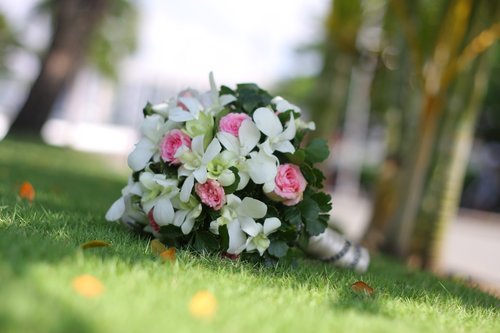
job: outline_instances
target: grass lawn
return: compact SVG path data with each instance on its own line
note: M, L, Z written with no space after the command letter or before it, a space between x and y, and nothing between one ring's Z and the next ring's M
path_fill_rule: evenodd
M127 175L111 167L108 161L96 156L19 141L5 140L0 145L0 332L298 332L500 332L500 300L457 281L438 279L426 273L412 271L385 258L375 257L368 273L361 275L318 262L303 260L296 265L265 268L209 256L198 256L178 250L176 263L164 263L150 253L148 241L128 232L119 225L106 222L103 217L108 207L118 197ZM217 311L210 319L194 318L189 310L190 299L202 289L211 292L217 300ZM75 277L88 273L103 282L104 290L99 296L90 299L75 292L72 283ZM36 189L36 199L31 205L17 198L17 190L23 181L30 181ZM351 291L351 284L362 279L376 290L372 296L358 295ZM90 240L102 240L112 243L110 247L82 250L79 245Z

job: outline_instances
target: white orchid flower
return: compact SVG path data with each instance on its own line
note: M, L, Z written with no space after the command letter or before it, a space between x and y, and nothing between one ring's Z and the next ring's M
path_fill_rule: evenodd
M249 120L244 120L241 124L238 133L239 138L238 138L227 132L221 132L217 133L217 137L222 145L233 155L233 164L238 168L240 180L237 190L243 189L247 184L250 178L250 174L246 162L246 158L259 142L261 134L253 121Z
M191 232L195 222L196 218L200 216L202 211L202 205L195 197L191 195L186 203L179 200L173 200L174 208L178 209L175 213L174 218L173 225L180 227L183 233L183 234L187 235Z
M258 143L261 136L260 132L255 123L250 120L244 120L241 125L238 132L239 138L225 132L218 132L217 137L225 148L236 156L235 164L239 172L240 181L237 190L243 189L248 183L249 179L258 184L264 184L264 192L271 192L274 188L274 179L277 173L277 168L280 161L272 153L270 148L262 148L269 145L268 140L259 146L259 151L252 151ZM246 156L250 157L248 160Z
M165 225L172 224L174 220L174 209L171 200L179 194L178 181L174 179L167 179L165 175L161 174L155 174L146 170L141 175L139 179L142 189L142 196L141 203L143 207L143 211L147 214L153 209L153 217L158 225Z
M226 196L227 203L221 210L221 217L211 223L210 230L217 235L219 227L223 225L227 225L229 237L229 242L228 253L235 254L239 254L246 248L247 238L242 229L242 225L251 225L252 223L256 223L254 219L263 218L267 212L267 206L262 202L247 196L242 200L235 195L231 194Z
M180 105L176 105L170 109L169 114L169 119L178 122L184 122L192 120L198 119L199 113L203 110L203 106L199 100L193 96L182 96L177 98Z
M301 113L301 111L299 107L295 105L290 103L286 100L279 96L277 96L271 100L271 103L275 105L276 106L276 110L280 113L285 112L289 110L291 110L297 113Z
M245 163L245 167L250 177L255 184L263 184L263 191L266 193L273 192L275 185L275 178L277 174L279 162L278 158L275 155L268 153L269 150L262 147L264 145L260 145L258 152L254 151L250 153L250 157Z
M316 130L316 127L315 122L311 121L309 122L305 122L299 118L298 118L296 119L295 120L295 124L296 128L300 130L304 130L307 129L312 131Z
M151 158L156 162L160 160L160 153L159 148L160 142L164 135L173 128L177 128L179 124L175 122L168 120L165 123L165 120L161 115L155 114L146 117L141 126L141 132L143 136L137 144L132 152L128 157L128 166L134 171L140 171L146 167Z
M132 181L134 180L130 177L127 185L121 191L122 195L119 199L114 202L105 215L105 219L109 221L116 221L122 218L126 213L126 211L132 209L130 199L133 195L140 196L142 195L142 191L139 183Z
M284 129L277 115L269 108L262 107L255 110L253 117L254 120L258 129L268 137L263 146L267 153L271 154L276 150L283 153L294 153L295 149L290 141L295 137L296 131L293 114L290 115L290 120L285 130Z
M223 110L226 105L236 100L236 97L232 95L223 95L219 96L219 91L215 82L213 72L210 72L209 77L210 87L210 91L200 96L200 100L205 108L205 111L215 117L219 112Z
M181 189L180 196L181 201L187 202L193 188L195 179L200 183L205 183L207 179L207 166L220 152L222 148L219 142L216 138L213 139L205 150L203 145L204 137L205 136L201 135L194 138L191 143L191 150L185 146L180 147L175 155L181 162L182 164L178 171L178 176L187 176Z
M246 245L246 250L249 252L257 250L261 256L268 248L270 244L269 235L277 230L281 225L281 221L277 218L273 217L271 218L266 218L263 225L254 221L245 220L242 224L242 230L250 236L247 240Z

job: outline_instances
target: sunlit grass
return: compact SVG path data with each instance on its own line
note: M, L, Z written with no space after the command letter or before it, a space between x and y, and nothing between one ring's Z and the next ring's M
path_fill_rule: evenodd
M175 263L163 262L150 253L148 240L129 233L119 225L107 223L102 217L109 205L115 200L126 180L123 173L116 174L101 158L60 149L44 147L36 144L4 140L0 145L0 313L0 332L290 332L500 332L499 300L456 281L440 280L426 273L415 272L385 258L374 258L369 274L361 275L309 260L302 260L292 265L283 265L273 268L262 267L179 251ZM208 290L216 298L216 313L208 318L193 317L189 310L190 299L201 290ZM71 281L84 274L93 275L105 287L96 297L88 298L74 291ZM24 181L31 181L37 193L33 204L17 199L17 188ZM358 280L363 280L376 290L372 297L352 293L350 286ZM105 240L112 246L82 250L79 245L90 240Z

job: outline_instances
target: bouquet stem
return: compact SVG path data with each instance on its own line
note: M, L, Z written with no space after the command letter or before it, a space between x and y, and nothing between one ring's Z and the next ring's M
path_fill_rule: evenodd
M326 262L332 263L336 266L353 269L357 272L362 273L366 272L370 261L370 257L366 248L353 244L344 237L332 229L327 227L322 234L310 238L308 247L306 252L316 258Z

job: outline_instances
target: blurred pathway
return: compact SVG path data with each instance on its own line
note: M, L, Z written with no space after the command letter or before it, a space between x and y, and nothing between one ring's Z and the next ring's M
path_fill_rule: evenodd
M469 278L480 283L488 288L495 289L496 293L500 293L500 214L496 214L462 209L450 227L443 242L442 254L438 263L441 271ZM345 193L335 192L333 196L332 222L343 230L351 239L356 241L360 239L366 226L371 213L371 202L366 198L354 196Z

